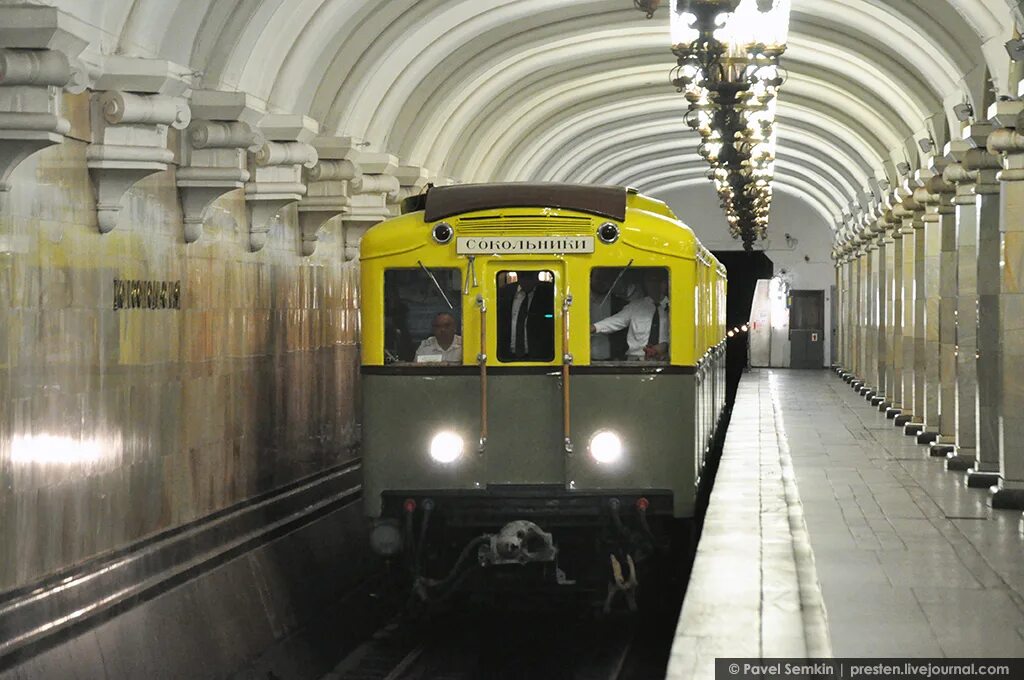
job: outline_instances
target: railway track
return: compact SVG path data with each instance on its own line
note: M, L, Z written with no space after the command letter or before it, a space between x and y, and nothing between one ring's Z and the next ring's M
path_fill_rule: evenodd
M378 632L373 639L354 652L323 680L458 680L530 678L577 680L620 680L650 676L630 673L630 659L638 627L633 620L598 620L560 615L508 615L498 612L478 612L471 614L455 614L421 622L393 623Z

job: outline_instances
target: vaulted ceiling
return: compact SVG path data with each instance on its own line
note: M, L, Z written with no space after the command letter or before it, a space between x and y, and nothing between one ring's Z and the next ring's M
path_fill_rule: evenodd
M705 167L695 153L697 137L681 122L686 103L667 81L673 58L669 51L668 0L650 21L627 0L521 0L487 3L465 0L46 0L94 27L94 53L163 58L193 69L196 88L242 90L265 100L270 111L305 114L320 122L322 133L348 136L441 176L461 181L546 180L626 183L656 194L707 184ZM788 76L778 103L779 141L775 189L805 203L828 229L881 178L899 182L898 166L925 167L928 159L916 140L932 137L939 147L961 128L950 108L966 100L980 113L994 94L1016 94L1017 74L1003 47L1021 13L1016 0L793 0L790 46L782 60Z

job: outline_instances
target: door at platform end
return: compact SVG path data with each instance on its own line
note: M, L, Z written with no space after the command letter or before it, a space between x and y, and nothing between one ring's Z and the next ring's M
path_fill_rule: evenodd
M824 316L824 290L792 290L790 310L790 368L822 368L824 364L824 335L825 331Z

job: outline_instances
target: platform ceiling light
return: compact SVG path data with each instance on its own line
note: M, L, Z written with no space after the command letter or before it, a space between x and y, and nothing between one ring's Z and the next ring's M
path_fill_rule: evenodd
M953 106L953 112L958 121L965 122L969 121L973 116L973 108L970 103L965 101L965 102Z
M672 50L678 59L671 81L689 102L685 122L702 136L698 152L710 165L709 177L714 183L732 235L742 240L745 249L752 250L755 240L766 238L776 151L775 113L777 93L784 80L778 63L787 43L791 0L675 0L671 17Z
M923 138L918 140L918 144L923 153L927 154L932 152L935 148L935 142L930 138Z
M634 0L634 7L639 10L645 12L647 18L651 19L658 8L660 7L662 0Z
M1019 37L1008 40L1005 44L1005 48L1010 59L1014 61L1024 61L1024 38Z

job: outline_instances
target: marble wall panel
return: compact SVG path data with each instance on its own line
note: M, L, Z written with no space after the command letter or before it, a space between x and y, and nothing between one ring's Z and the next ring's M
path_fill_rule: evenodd
M211 206L201 241L185 245L173 170L148 177L127 192L118 228L103 236L98 231L83 142L69 141L32 156L11 175L12 190L0 200L0 546L0 591L34 582L48 574L156 532L171 528L351 457L358 438L358 264L343 262L342 238L328 230L313 257L301 257L295 206L283 210L262 252L248 253L248 217L241 191L229 194ZM114 309L114 279L181 282L181 309Z

